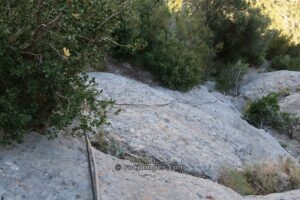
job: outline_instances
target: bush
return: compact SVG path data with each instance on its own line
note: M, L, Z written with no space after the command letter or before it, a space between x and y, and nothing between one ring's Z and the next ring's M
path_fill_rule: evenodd
M237 192L243 195L264 195L272 193L281 192L300 188L300 168L292 161L287 159L278 164L272 163L267 163L259 165L255 165L247 166L242 170L230 169L223 170L218 181L222 184L226 186L231 188Z
M262 128L264 124L265 125L268 125L273 124L274 120L274 113L278 113L280 108L278 102L278 95L274 93L271 94L251 103L248 107L246 111L246 117L248 121L257 127Z
M119 7L123 8L124 4L119 1L104 0L96 1L63 1L59 0L49 1L34 0L30 1L20 1L2 0L0 4L0 38L0 119L0 144L16 141L20 142L24 134L30 130L49 130L60 129L72 122L74 118L80 120L79 127L86 130L93 126L97 126L106 122L106 108L112 101L99 101L94 97L100 94L94 87L95 83L84 73L86 67L101 65L102 58L111 45L110 33L118 26L118 20L110 16L119 12ZM88 114L81 112L88 107Z
M208 30L201 22L201 18L197 18L189 15L189 11L182 11L175 17L176 26L174 32L169 32L161 33L156 39L154 49L146 53L144 58L145 66L157 75L162 82L167 86L174 89L178 89L184 91L191 89L194 86L200 83L205 77L206 71L209 66L209 62L212 61L213 52L207 44L206 37L210 34Z
M278 130L283 133L288 134L292 139L295 128L299 125L300 119L291 114L282 112L280 112L280 106L279 108L278 98L279 98L278 94L272 93L258 100L251 103L246 110L246 119L252 124L257 127L261 128L265 125L270 126Z
M205 72L205 68L201 65L201 61L199 57L191 52L184 47L184 45L173 36L171 37L166 37L163 33L161 36L161 45L153 51L145 53L144 58L144 62L145 66L155 74L164 85L170 88L179 90L186 91L190 89L194 86L198 84L203 80Z
M299 56L293 59L292 62L291 67L289 69L293 71L300 71L300 53Z
M281 55L274 57L272 60L272 65L271 65L273 69L278 70L285 70L300 71L300 56L296 57L292 57L289 55Z
M272 64L271 67L276 70L290 70L299 71L300 69L300 46L299 44L297 45L291 41L291 38L283 35L277 32L274 33L272 37L268 52L268 56L267 57L272 60Z
M246 176L244 175L242 171L240 171L233 169L227 169L222 171L220 176L218 180L218 182L226 186L227 187L231 188L240 194L245 195L250 195L254 194L254 190L251 185L248 181Z
M279 55L281 56L277 56L272 59L272 65L270 66L276 70L286 70L291 68L292 64L292 58L288 55Z
M267 57L268 59L272 59L274 57L281 55L285 55L289 53L291 44L290 37L284 35L283 36L281 32L275 30L271 30L269 34L270 41L267 53Z
M274 121L277 122L273 124L274 128L275 128L281 132L286 134L291 138L293 138L295 131L299 125L300 123L300 119L297 117L289 113L284 112L280 112L274 117Z
M213 49L209 46L211 33L204 23L204 17L199 13L187 8L172 14L165 1L160 1L144 0L140 1L136 0L131 5L132 14L135 20L138 15L138 20L134 23L127 23L129 20L124 17L121 24L122 28L117 30L115 33L118 43L123 44L129 44L126 46L117 46L114 52L116 57L127 57L129 56L135 60L138 60L162 82L166 86L171 88L185 91L200 83L204 76L214 54ZM129 35L126 33L134 33Z
M248 69L248 64L245 63L240 60L233 64L228 64L220 70L218 71L220 71L217 78L217 88L221 90L221 91L225 91L227 92L231 90L236 96L238 94L238 90L239 84Z

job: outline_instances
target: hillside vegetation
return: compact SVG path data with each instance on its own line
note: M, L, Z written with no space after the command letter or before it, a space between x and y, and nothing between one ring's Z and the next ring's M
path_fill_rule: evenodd
M299 26L300 18L300 2L297 0L273 1L275 0L251 0L252 6L256 7L260 9L261 9L262 13L267 16L271 19L271 22L268 28L272 31L272 29L280 31L280 33L291 38L291 42L298 44L300 43L300 24Z
M286 36L291 37L291 42L298 44L300 43L300 24L299 26L300 18L300 2L297 0L286 0L282 1L278 0L274 1L275 0L246 0L251 4L251 8L252 7L260 9L262 14L270 18L271 22L268 27L268 29L273 30L278 30L282 34ZM182 2L187 2L187 0L169 0L169 7L178 9L182 7Z
M95 99L95 95L99 95L99 91L94 88L94 83L84 72L89 67L94 67L101 64L104 56L111 46L110 37L112 31L119 25L116 18L110 19L111 15L123 9L124 3L110 0L92 1L68 1L56 0L47 2L39 0L17 2L9 0L0 1L0 54L1 58L0 65L0 144L6 144L15 141L21 142L24 134L31 130L43 131L52 137L59 130L69 124L76 118L80 122L78 128L86 130L93 126L105 123L106 115L106 107L112 102L108 101L102 101Z
M252 1L252 4L244 0L187 0L183 1L147 0L129 0L69 1L57 0L49 2L37 0L19 2L4 0L0 2L0 34L2 39L0 43L0 143L7 143L15 140L20 141L28 130L45 130L55 137L54 130L59 130L77 119L81 122L78 128L87 130L94 126L106 123L106 108L112 101L99 101L94 97L99 93L95 90L93 81L89 82L85 72L90 69L103 70L103 59L109 55L118 59L125 58L135 64L140 65L150 72L165 86L176 90L187 91L211 77L216 78L219 90L228 91L233 90L237 94L239 82L249 66L259 66L266 58L272 61L273 69L283 69L300 70L300 48L297 44L299 37L299 28L297 24L299 17L299 7L295 1ZM98 118L91 118L94 114ZM293 35L290 39L287 35Z

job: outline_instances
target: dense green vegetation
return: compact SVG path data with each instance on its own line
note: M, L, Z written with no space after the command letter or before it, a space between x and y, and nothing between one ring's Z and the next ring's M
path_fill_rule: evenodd
M258 64L263 61L268 45L265 41L266 39L264 35L266 29L269 22L269 19L261 14L259 9L252 8L247 1L241 0L235 1L237 0L203 0L201 4L202 10L204 11L206 18L206 22L214 34L214 45L219 48L218 55L219 58L227 62L235 62L240 59L243 59L248 62L254 64Z
M281 70L285 69L290 70L300 70L300 26L297 24L300 20L300 6L299 2L294 0L280 1L267 0L261 1L256 0L254 1L249 1L252 7L259 8L264 15L269 17L271 22L268 27L268 35L270 43L269 48L267 55L268 59L272 60L272 67L276 70Z
M233 91L236 95L239 83L248 66L257 65L267 58L272 61L273 69L283 69L300 70L299 28L296 24L299 20L299 6L293 1L281 2L277 1L215 0L169 0L93 0L87 1L57 0L49 2L38 0L22 1L22 2L3 0L0 4L0 56L0 139L1 143L22 139L23 134L29 130L58 130L70 123L76 118L81 122L79 127L87 129L91 126L105 124L106 108L112 101L99 101L94 98L99 93L93 88L94 82L89 80L84 72L88 69L103 69L103 59L108 54L118 58L124 58L143 66L167 87L184 91L189 90L210 76L215 76L218 88L224 91ZM88 115L82 112L85 108L93 112ZM254 124L260 122L253 119ZM99 117L92 118L93 114ZM283 14L276 15L279 11ZM289 119L288 115L283 117Z
M292 138L296 127L299 123L300 119L288 113L282 112L280 110L279 103L279 99L278 101L279 96L278 94L272 93L258 100L251 103L248 107L246 111L246 117L248 121L257 127L261 128L266 125L266 126L270 126L278 130L282 133L286 133L287 134Z
M130 14L121 16L121 26L114 34L116 40L120 45L112 52L116 58L128 58L149 70L166 86L174 89L187 90L198 84L209 75L216 75L219 85L225 84L222 90L228 90L232 87L237 87L231 83L230 76L226 76L226 70L231 71L234 64L240 61L250 66L260 64L266 59L272 60L274 69L282 69L299 70L299 57L300 47L292 39L294 35L287 31L286 26L280 26L279 20L272 14L279 6L264 7L271 2L239 0L202 0L168 1L132 0L130 6ZM289 1L281 11L289 20L289 24L294 23L298 15L298 5ZM296 36L299 32L296 26L293 26ZM290 15L290 11L295 14Z
M300 42L300 27L298 24L300 20L300 3L296 0L275 1L273 0L248 0L251 4L252 7L255 7L261 9L262 13L270 18L271 22L269 25L268 29L271 30L277 30L283 35L291 38L290 42L297 44L299 44Z
M118 25L118 20L109 17L124 7L121 1L102 0L98 1L66 1L58 0L45 2L40 0L21 1L2 0L0 4L0 54L1 58L0 65L0 143L7 143L13 140L21 141L24 134L30 130L50 130L63 128L75 118L80 121L79 128L86 129L92 126L106 123L106 107L112 102L95 100L95 96L100 93L93 87L94 81L88 81L87 75L83 73L87 67L100 65L104 55L111 45L109 41L111 33ZM89 113L85 115L84 109Z
M272 62L272 68L276 70L291 70L300 71L300 45L295 43L291 42L291 37L283 35L278 32L273 32L267 55L267 58L271 60Z
M172 13L164 1L140 0L134 0L131 5L130 19L128 17L122 17L121 26L115 33L118 43L123 44L129 44L129 46L118 46L115 50L115 55L122 57L129 56L143 64L146 68L155 74L162 83L168 87L185 91L200 83L204 76L207 70L212 64L212 59L214 55L213 49L211 45L211 33L204 21L204 16L201 15L200 11L189 8L182 9L176 13ZM134 21L129 20L133 18Z

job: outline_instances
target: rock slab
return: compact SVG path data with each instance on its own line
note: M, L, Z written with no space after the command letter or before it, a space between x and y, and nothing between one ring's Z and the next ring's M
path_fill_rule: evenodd
M1 168L0 175L0 199L9 200L20 200L24 199L37 200L43 199L48 200L70 200L74 199L87 200L92 200L89 173L87 163L85 146L83 141L69 137L60 137L54 141L49 141L48 139L37 134L32 133L26 136L24 144L15 145L5 149L1 148L0 157L1 157L0 164ZM204 199L207 197L212 197L216 199L232 200L233 199L239 200L243 198L232 190L224 187L208 180L197 178L191 176L168 171L131 171L123 170L117 171L114 165L119 164L122 166L135 164L128 161L120 160L100 152L94 149L99 177L101 200L133 200L150 199L163 200L168 199L172 200L181 199Z
M9 200L74 200L92 200L90 180L87 163L85 144L83 139L79 139L66 136L60 136L57 140L51 141L46 138L35 133L31 133L25 137L24 143L12 146L8 148L0 147L0 199ZM136 164L128 161L117 159L93 149L95 155L97 170L99 175L98 179L100 184L100 196L102 200L181 200L185 199L198 200L205 200L209 199L218 200L256 200L254 199L275 200L280 199L287 200L300 199L300 190L281 194L276 194L258 197L253 196L243 197L230 189L208 180L187 175L171 171L131 171L122 169L118 171L114 168L118 163L122 166Z
M267 95L273 92L277 93L280 92L288 92L292 94L300 91L300 72L296 72L292 71L283 70L281 71L270 72L264 73L251 73L246 75L242 83L239 91L242 96L247 98L251 100L255 100Z
M126 151L137 155L141 155L152 158L162 164L174 164L183 165L186 173L202 177L207 177L215 180L218 176L218 172L226 166L239 167L246 163L250 163L271 160L275 160L282 156L288 156L288 154L269 133L252 126L242 119L241 113L237 110L232 99L219 93L210 91L204 86L200 86L187 93L178 92L159 87L151 87L145 84L118 75L107 73L90 73L90 77L94 77L99 86L99 90L103 90L103 94L100 98L111 98L116 101L116 107L123 109L118 116L112 115L110 118L111 126L106 128L108 132L118 138Z

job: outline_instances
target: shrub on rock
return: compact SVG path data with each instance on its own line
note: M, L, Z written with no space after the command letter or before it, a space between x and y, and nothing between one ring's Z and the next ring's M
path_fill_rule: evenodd
M61 129L76 118L80 121L80 128L87 129L91 126L106 123L106 107L112 102L96 100L95 96L100 93L93 87L95 84L84 72L86 68L100 65L105 51L111 46L110 35L118 25L118 20L112 16L125 6L119 1L104 0L94 1L63 1L59 0L49 1L36 0L26 1L20 1L2 0L0 4L0 54L1 58L0 63L0 144L7 143L14 141L21 141L24 134L30 130L53 129ZM88 107L90 113L85 116L82 111Z
M291 114L283 112L280 111L279 102L278 97L279 99L279 94L272 93L258 100L251 103L248 107L246 111L246 117L249 122L257 127L261 128L265 125L270 126L278 130L282 133L288 134L292 139L294 131L297 126L298 126L300 122L299 118Z
M279 163L266 163L246 166L245 168L240 170L234 169L227 169L223 170L219 179L219 182L224 185L231 188L237 192L244 195L264 195L272 193L282 192L294 189L300 189L300 170L299 166L292 161L288 159L284 159Z
M243 77L246 73L248 70L248 64L243 62L243 61L240 60L233 64L227 64L227 65L220 68L218 73L217 82L217 88L221 90L222 91L230 92L231 90L233 93L233 94L237 95L240 83Z

